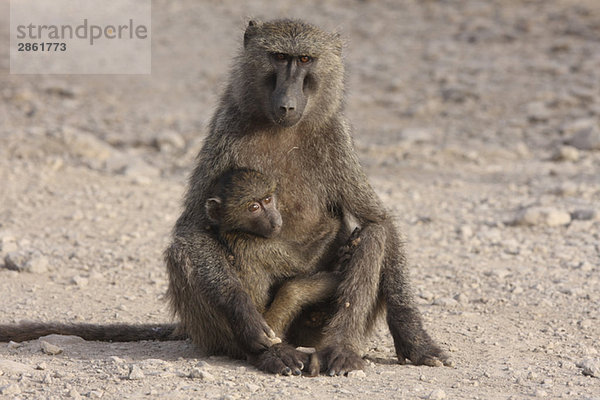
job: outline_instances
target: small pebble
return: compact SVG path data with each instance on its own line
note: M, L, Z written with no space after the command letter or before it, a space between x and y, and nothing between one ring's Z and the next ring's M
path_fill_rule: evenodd
M446 398L446 394L443 390L439 389L435 389L429 394L428 399L437 400L442 400Z
M135 364L133 364L130 368L130 369L128 377L129 380L136 380L143 379L145 376L143 372L139 366Z
M0 359L0 373L15 374L22 374L20 375L26 374L32 371L32 369L30 366L17 362L10 360L6 360Z
M473 231L471 227L467 225L461 225L463 226L459 226L457 229L458 236L462 239L468 239L472 237L473 235Z
M259 389L260 391L260 386L252 383L247 383L245 386L247 390L253 393L258 391Z
M569 161L573 162L579 160L579 151L577 148L570 146L561 146L560 148L556 149L551 158L554 161Z
M123 173L126 176L131 178L134 183L145 185L151 183L160 176L160 170L157 168L150 165L140 158L134 158L130 160L128 165L124 168Z
M592 320L589 319L579 320L579 326L583 329L588 329L592 327L593 325L593 324Z
M571 146L580 150L600 150L600 129L597 123L596 125L581 129L576 132L571 138L567 140L567 144Z
M61 354L64 350L58 346L55 345L43 340L40 340L40 343L42 351L46 354L50 355L54 355Z
M13 251L6 254L4 258L4 267L8 269L18 271L20 272L25 270L25 265L28 260L29 256L28 252L22 251Z
M174 150L174 149L179 150L184 148L186 143L184 138L178 133L174 131L163 131L156 135L154 139L154 145L162 152L168 152Z
M3 234L0 238L0 256L3 256L11 252L17 251L18 249L15 238L14 237L7 234Z
M89 398L99 399L103 397L104 392L99 390L93 390L89 392L85 395Z
M600 358L588 358L577 364L578 367L582 369L583 375L600 378Z
M12 341L10 341L7 346L10 349L17 349L23 346L23 343L16 342Z
M209 382L215 380L215 377L211 374L210 373L199 368L193 368L188 376L193 379L198 379Z
M25 250L18 250L6 254L4 259L5 263L5 268L21 272L42 273L47 272L48 268L48 259L37 252Z
M541 207L533 206L520 211L516 216L513 222L514 225L546 225L551 227L565 225L569 224L571 221L571 215L567 212L560 210L547 207Z
M5 386L0 387L0 394L7 396L20 394L21 392L19 385L13 383Z
M70 153L80 157L89 161L104 161L108 159L114 150L112 146L98 138L94 135L90 133L84 132L74 128L66 126L62 128L62 136L66 149L70 151Z
M571 213L571 218L574 220L580 220L584 221L596 219L597 215L596 211L592 209L577 209Z
M54 381L49 373L46 373L43 378L42 383L46 384L50 384Z
M445 307L454 307L458 304L457 300L454 299L449 297L442 297L434 300L433 304Z
M81 287L86 287L88 284L88 279L79 275L72 276L71 283Z
M358 378L358 379L367 377L366 376L366 373L362 370L355 370L348 372L347 376L350 378Z
M469 299L467 295L463 293L460 293L454 297L455 300L462 304L467 304L469 301Z
M540 122L548 120L552 115L552 111L547 107L545 103L540 101L530 103L526 105L527 113L529 119L534 122Z
M47 258L43 256L39 255L34 255L25 265L25 270L28 272L39 274L47 272L49 263Z

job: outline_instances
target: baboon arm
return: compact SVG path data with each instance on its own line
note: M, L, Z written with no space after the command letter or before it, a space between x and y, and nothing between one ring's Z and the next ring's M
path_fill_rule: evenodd
M348 347L358 352L361 340L366 334L370 325L370 319L377 308L378 296L378 291L384 255L386 236L385 227L379 224L372 223L362 227L360 234L360 243L354 250L353 254L345 268L345 272L341 282L337 288L336 296L338 307L326 328L325 345L340 345Z
M335 148L336 154L332 158L331 173L334 175L332 181L336 183L335 187L337 191L331 194L335 202L340 206L342 210L351 214L357 219L361 226L370 223L381 223L387 219L387 215L382 202L369 183L366 175L361 166L349 135L345 133L338 138L339 146ZM349 130L349 126L344 128Z
M193 324L202 323L196 314L188 314L189 310L203 310L202 304L215 308L228 321L236 341L242 350L248 354L258 353L270 347L275 336L258 311L250 296L243 288L227 259L222 245L209 234L201 232L186 233L175 237L165 256L170 276L169 297L174 308L181 317L185 327L193 331ZM190 301L199 301L198 305L185 304Z
M336 287L339 285L340 278L337 274L330 272L321 272L305 277L295 278L283 284L277 292L273 301L264 315L265 320L278 337L283 337L287 329L291 323L299 314L305 306L318 303L334 295Z

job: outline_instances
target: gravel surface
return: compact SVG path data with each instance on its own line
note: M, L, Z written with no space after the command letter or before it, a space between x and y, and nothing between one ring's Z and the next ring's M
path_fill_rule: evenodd
M302 18L328 29L339 29L347 39L348 111L354 125L357 150L374 187L395 217L406 237L415 296L431 334L452 356L455 367L434 368L396 365L391 337L382 323L367 346L367 370L343 378L267 376L243 362L220 357L202 357L189 342L96 343L72 337L53 336L30 342L0 344L0 397L21 399L222 398L284 398L529 399L600 399L600 4L597 0L395 1L226 1L153 1L153 60L151 76L8 76L7 28L0 30L0 322L27 320L114 323L166 322L171 319L164 297L168 281L161 255L181 207L182 194L233 56L239 48L246 16L269 18L287 16ZM0 2L0 27L8 25L8 0Z

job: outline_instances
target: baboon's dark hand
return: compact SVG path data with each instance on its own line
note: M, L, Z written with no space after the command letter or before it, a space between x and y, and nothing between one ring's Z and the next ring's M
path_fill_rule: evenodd
M242 326L239 327L233 326L234 331L239 328L239 334L238 338L242 346L247 352L255 354L260 353L271 347L273 345L277 343L281 343L281 339L277 338L273 330L269 327L260 314L258 314L253 318L249 318L247 322Z
M344 375L351 371L356 370L364 369L365 364L363 359L354 351L342 345L332 345L325 348L319 352L319 358L324 361L320 369L326 372L327 375L331 376L340 375Z
M249 358L251 363L261 370L269 373L285 375L300 375L304 366L309 364L309 355L299 351L289 345L284 343L280 343L272 346L260 354L251 356Z

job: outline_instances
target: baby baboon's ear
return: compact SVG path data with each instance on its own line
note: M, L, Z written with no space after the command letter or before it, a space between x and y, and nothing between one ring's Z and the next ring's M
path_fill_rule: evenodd
M207 199L205 206L207 215L210 222L216 224L220 222L221 218L221 207L222 203L221 199L214 197L216 198L211 198Z

